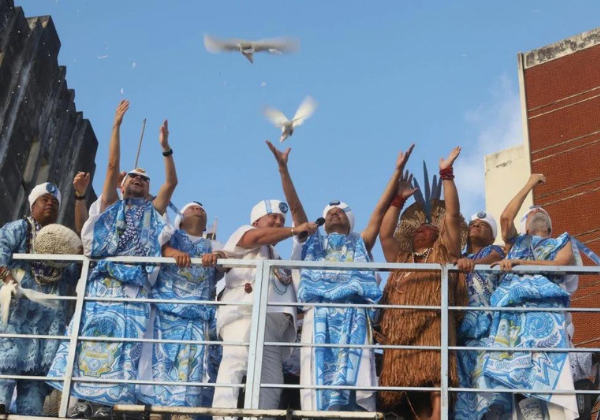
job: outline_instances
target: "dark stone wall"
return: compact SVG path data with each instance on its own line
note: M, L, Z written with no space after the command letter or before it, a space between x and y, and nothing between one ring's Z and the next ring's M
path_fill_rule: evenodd
M62 199L59 222L72 228L74 224L74 201L72 181L77 171L91 172L92 179L95 171L95 159L98 143L90 122L77 110L74 102L75 92L67 87L65 66L59 66L57 59L61 44L53 22L50 16L26 18L22 9L14 6L14 0L0 0L0 225L19 218L29 213L27 197L31 189L37 184L48 181L55 183L61 191ZM90 184L87 200L89 204L97 198Z

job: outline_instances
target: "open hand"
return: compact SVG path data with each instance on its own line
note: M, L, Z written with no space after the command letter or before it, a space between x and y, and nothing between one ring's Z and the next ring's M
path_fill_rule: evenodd
M449 155L446 159L440 158L439 169L442 170L452 167L454 162L460 154L462 148L458 146L451 151Z
M412 179L413 181L413 175L406 170L398 182L397 195L407 199L415 193L419 188L413 188Z
M117 108L115 116L114 124L118 126L120 126L123 120L123 118L128 109L130 104L128 100L121 100Z
M413 142L406 152L400 152L397 159L396 164L396 168L401 172L403 171L406 164L415 146Z
M287 148L284 153L282 152L275 147L269 140L265 140L269 148L273 154L280 168L286 168L287 166L289 155L291 151L291 148Z
M164 120L163 124L160 128L159 141L163 151L168 151L170 148L168 140L169 136L168 124L168 120Z

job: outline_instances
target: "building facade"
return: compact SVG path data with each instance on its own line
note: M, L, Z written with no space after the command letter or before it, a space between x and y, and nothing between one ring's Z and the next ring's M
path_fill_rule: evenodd
M510 198L523 186L530 173L540 173L546 175L547 183L535 189L527 204L542 205L552 216L554 236L566 231L600 255L600 28L525 53L518 53L518 61L524 141L523 145L513 149L509 149L486 157L486 203L490 212L498 217ZM576 330L574 342L581 345L600 347L600 316L596 314L573 313ZM600 278L581 276L579 288L572 300L573 307L597 307L600 300Z
M49 181L59 186L63 199L58 221L73 228L74 223L74 194L72 182L77 171L89 172L93 178L95 168L95 157L98 144L90 122L75 108L75 92L67 87L65 66L59 66L57 59L61 44L56 29L50 16L26 18L22 9L14 6L14 0L0 0L0 224L15 220L28 214L27 195L36 184ZM96 198L90 183L87 200L91 202Z

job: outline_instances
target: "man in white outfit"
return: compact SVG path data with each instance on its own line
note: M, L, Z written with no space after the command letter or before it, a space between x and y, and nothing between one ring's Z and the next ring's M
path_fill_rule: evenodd
M285 227L285 216L288 210L287 204L277 200L263 200L252 208L250 224L240 227L228 240L223 250L230 258L255 260L256 259L281 259L273 246L281 241L304 232L310 236L316 229L315 223L307 223L291 228ZM250 342L252 306L244 306L228 305L219 307L217 314L217 331L224 342ZM294 342L296 337L295 319L296 315L296 306L274 306L268 308L265 332L265 341L276 342ZM236 268L231 269L226 276L222 302L252 302L256 268ZM223 355L217 378L217 383L229 383L239 384L246 373L248 364L248 346L223 346ZM264 346L263 353L262 383L283 384L282 362L290 355L290 347ZM296 302L296 298L289 269L272 269L269 281L269 303ZM212 406L222 408L236 408L240 388L216 387ZM263 409L277 409L279 405L281 388L262 388L260 395L259 407Z

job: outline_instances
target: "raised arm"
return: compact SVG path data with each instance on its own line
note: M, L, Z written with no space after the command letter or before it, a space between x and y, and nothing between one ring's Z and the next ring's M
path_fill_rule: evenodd
M394 235L402 208L406 200L418 190L412 187L412 174L406 172L397 183L396 198L390 204L383 218L379 231L380 240L386 262L396 262L398 254L400 250L400 246Z
M546 181L545 176L541 174L532 174L526 184L509 203L502 213L500 219L502 237L506 244L510 244L517 235L517 230L515 226L514 221L529 192L538 185L543 185Z
M363 239L366 247L369 252L371 251L375 243L387 209L388 209L396 191L398 186L398 180L402 177L402 173L414 147L413 143L406 152L400 152L398 156L392 176L388 182L384 191L371 215L370 219L366 228L360 233Z
M120 172L120 128L123 118L129 107L129 101L123 99L119 104L117 108L113 125L109 146L108 163L107 172L102 192L101 212L118 200L118 196L114 186L116 185Z
M161 214L165 213L178 182L173 156L173 151L169 145L168 136L169 138L168 123L166 119L160 129L159 141L163 152L166 176L165 183L161 186L157 195L153 202L155 209Z
M297 235L301 232L306 232L308 237L314 234L317 228L315 223L306 222L296 227L272 227L252 229L247 231L238 242L237 246L248 249L253 249L265 245L275 245L281 241L291 237Z
M90 173L78 172L75 177L73 183L75 194L75 227L77 233L81 233L84 224L88 218L88 211L85 198L88 185L90 181Z
M446 159L441 158L439 166L440 172L440 178L442 179L446 212L445 213L446 234L443 239L451 257L458 260L461 256L461 238L460 229L461 219L459 198L452 171L453 164L461 152L461 147L454 148Z
M267 140L266 143L277 161L282 184L283 191L290 209L294 225L299 226L308 221L308 219L304 209L296 191L288 169L288 158L292 148L289 148L284 152L279 151L271 142Z

